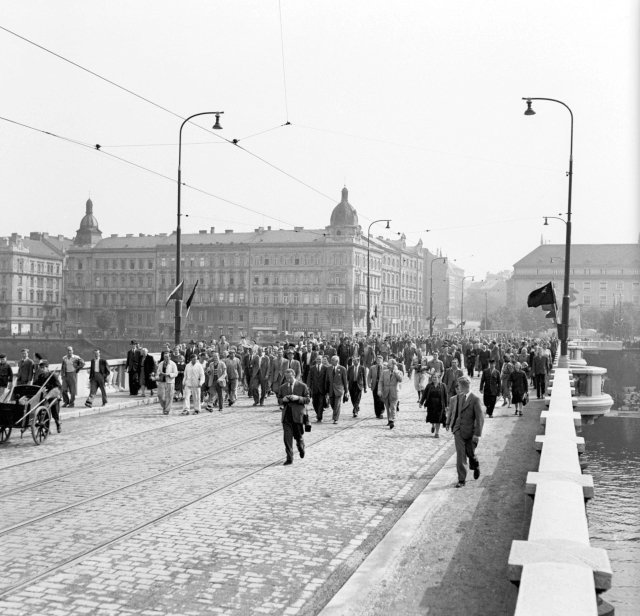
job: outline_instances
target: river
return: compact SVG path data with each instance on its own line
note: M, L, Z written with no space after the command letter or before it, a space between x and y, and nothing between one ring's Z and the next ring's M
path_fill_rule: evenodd
M593 476L595 488L595 498L588 503L587 508L592 546L607 549L613 571L612 589L602 595L604 600L614 606L616 616L637 616L640 612L640 417L604 417L592 425L583 426L583 433L586 443L586 451L583 457L588 463L587 472Z

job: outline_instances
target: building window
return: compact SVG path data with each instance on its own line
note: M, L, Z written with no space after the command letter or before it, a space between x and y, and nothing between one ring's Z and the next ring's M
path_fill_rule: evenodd
M583 290L586 291L591 290L591 282L589 281L584 281L583 284Z
M607 305L607 296L605 295L600 295L599 299L600 301L600 306L602 307Z
M607 289L607 281L600 281L599 283L599 287L601 291L604 290L606 291Z

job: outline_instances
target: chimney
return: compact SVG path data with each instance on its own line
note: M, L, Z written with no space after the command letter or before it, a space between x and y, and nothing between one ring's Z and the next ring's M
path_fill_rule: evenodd
M268 231L271 231L271 227L270 224L267 228Z
M296 226L295 228L294 226L294 232L301 232L303 229L304 228L300 226Z
M226 229L224 230L225 234L231 234L233 233L233 229Z
M112 234L109 236L112 238L117 238L118 236L118 234L116 233Z
M213 234L215 234L215 227L211 227L210 229L210 233Z
M143 233L139 233L139 237L145 237L145 234Z
M207 230L205 229L203 230L199 230L199 234L201 235L205 235L207 234Z
M129 234L126 234L127 239L128 238L133 237L133 234L131 233L127 233Z

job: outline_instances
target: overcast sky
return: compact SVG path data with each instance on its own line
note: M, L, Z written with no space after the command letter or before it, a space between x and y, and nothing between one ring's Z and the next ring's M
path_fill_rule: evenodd
M83 143L101 145L101 152L0 120L1 235L39 230L73 237L90 196L103 234L171 232L175 227L179 116L223 109L223 131L212 133L188 124L183 132L182 181L204 192L183 188L183 233L208 228L248 231L260 226L324 228L345 184L364 230L377 218L392 218L391 238L404 231L410 245L421 239L430 250L441 250L479 280L489 271L506 269L544 240L564 244L565 227L559 220L544 228L541 217L567 211L570 115L562 106L548 101L534 104L537 115L525 118L523 96L562 99L574 112L573 243L627 243L639 241L638 57L639 5L636 0L597 1L429 0L268 0L186 1L0 0L1 117ZM39 48L33 42L151 101L147 102ZM162 177L113 158L111 154L168 177ZM212 116L197 123L210 128ZM238 147L219 138L239 139Z

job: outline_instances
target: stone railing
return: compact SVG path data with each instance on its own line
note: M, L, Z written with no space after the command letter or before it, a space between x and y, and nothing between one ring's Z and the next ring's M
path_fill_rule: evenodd
M126 367L126 359L119 359L107 360L111 372L105 384L107 393L112 392L118 392L128 390L128 375ZM85 366L80 371L77 376L77 398L85 398L89 396L89 372L91 360L85 360ZM61 364L56 364L50 363L49 368L59 375ZM151 353L157 363L159 359L159 354ZM13 368L15 386L17 368Z
M581 430L581 416L573 410L570 368L559 368L555 366L548 411L542 411L540 421L546 432L536 437L535 446L541 453L538 471L528 473L524 492L534 498L531 521L527 541L513 540L508 562L509 577L519 588L515 616L540 615L600 615L613 614L613 609L598 596L611 587L612 571L606 550L590 546L589 534L585 503L594 496L593 478L582 473L579 456L584 450L585 440L576 434Z

